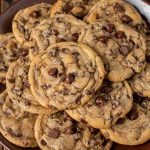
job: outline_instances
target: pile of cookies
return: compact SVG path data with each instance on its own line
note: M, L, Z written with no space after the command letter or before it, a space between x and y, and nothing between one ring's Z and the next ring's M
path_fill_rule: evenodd
M0 34L0 82L6 85L6 89L0 94L0 132L5 138L14 144L23 147L39 147L43 150L110 150L112 145L112 141L120 144L129 145L136 145L144 143L150 139L150 54L150 34L148 25L134 7L122 0L58 0L54 5L43 3L32 6L19 11L15 16L12 22L13 33Z

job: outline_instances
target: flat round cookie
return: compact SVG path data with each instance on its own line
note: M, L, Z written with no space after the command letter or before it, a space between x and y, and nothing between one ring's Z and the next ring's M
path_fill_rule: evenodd
M107 76L109 80L116 82L123 81L128 78L132 76L135 73L141 72L144 69L146 60L145 61L146 49L146 42L142 35L129 27L129 26L124 25L117 22L111 22L107 20L98 20L100 21L89 25L82 29L78 42L83 43L89 46L95 50L101 57L103 60L104 65L107 72Z
M116 123L119 118L123 118L130 110L131 109L133 100L132 91L130 87L126 81L123 82L113 83L106 81L104 81L101 88L99 89L91 99L90 101L89 101L84 105L75 109L71 110L66 110L67 114L73 118L74 119L80 122L80 121L84 121L91 125L92 127L100 129L101 128L109 128Z
M86 27L86 23L70 15L64 14L58 14L52 19L46 19L44 20L32 31L30 40L32 44L33 48L30 51L30 55L31 59L35 57L33 56L36 55L41 52L46 51L47 48L52 45L56 43L63 42L65 41L72 42L72 41L77 42L81 30L85 25ZM37 44L37 48L36 46Z
M0 81L1 83L5 83L6 73L10 64L14 61L16 61L18 59L18 55L20 47L20 45L19 45L14 37L15 36L11 33L6 33L8 34L0 34L0 58L1 56L0 63Z
M114 21L129 25L129 26L134 27L134 29L139 31L142 32L147 32L147 26L145 22L138 11L130 4L122 0L99 0L99 2L92 7L89 13L85 18L85 21L89 23L91 23L95 22L99 19L107 19L111 21Z
M28 113L23 111L17 106L13 103L9 96L8 97L7 91L4 91L4 92L0 94L0 132L7 140L16 145L22 147L37 147L37 143L34 134L34 127L37 116L33 114Z
M117 143L123 144L126 145L137 145L142 144L149 140L150 138L150 100L145 98L137 97L137 95L134 99L135 102L132 109L131 110L127 115L127 116L119 120L118 120L117 124L111 127L111 129L101 129L101 130L104 135Z
M66 149L67 150L85 150L89 149L96 150L110 150L112 143L111 141L105 138L101 135L100 131L93 128L91 128L81 123L76 122L76 121L71 118L66 114L64 112L60 112L52 115L39 115L35 125L35 136L39 146L42 150L47 150L51 149L56 150L60 149L62 150Z
M131 86L134 92L143 97L150 97L150 64L147 64L143 71L140 73L136 74L131 78L130 83Z
M72 0L74 1L66 0L58 0L54 5L51 10L51 15L49 16L53 17L57 14L61 14L63 13L67 14L71 14L80 19L83 19L87 14L93 5L97 3L100 0Z
M28 75L30 64L30 62L28 58L20 58L15 62L11 64L8 70L6 77L6 84L8 93L11 98L15 104L19 106L25 111L27 111L31 113L40 114L48 114L53 113L57 110L53 110L42 107L36 99L32 94L30 89L30 85L28 81Z
M37 4L30 7L28 7L19 11L15 16L13 20L12 25L13 32L16 38L21 45L26 44L24 45L29 46L28 39L29 41L30 35L30 34L33 28L38 25L41 21L42 20L46 18L49 18L49 13L51 6L50 4L44 3L40 3L42 4Z
M30 87L33 94L37 99L41 105L48 108L54 107L59 110L63 110L67 108L75 108L87 102L98 88L101 86L104 76L104 68L101 60L99 56L90 48L85 45L71 42L63 42L51 46L44 52L37 56L31 63L29 71L29 82L31 85Z

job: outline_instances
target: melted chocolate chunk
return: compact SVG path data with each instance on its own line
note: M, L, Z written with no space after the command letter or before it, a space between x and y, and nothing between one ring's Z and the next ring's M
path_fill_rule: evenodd
M127 56L131 51L132 50L128 47L130 46L121 46L119 50L120 52L123 56Z
M103 28L110 33L112 33L114 31L115 27L113 24L106 24Z
M41 141L41 145L44 146L48 145L47 144L45 140L43 138Z
M75 74L73 73L69 73L68 75L67 73L66 80L64 80L68 83L71 83L75 81Z
M104 35L99 37L98 38L97 40L101 42L106 44L109 38L110 37Z
M13 78L7 79L9 81L7 82L14 83L15 83L15 79Z
M56 78L58 73L58 69L56 68L51 68L48 72L49 75L55 77Z
M72 7L71 5L67 4L63 7L63 11L66 13L69 13L71 11Z
M112 91L112 87L107 85L101 88L103 89L99 90L103 93L106 93L107 94L111 92Z
M48 136L51 138L54 138L55 139L59 137L60 133L61 132L57 129L50 129Z
M119 118L116 124L122 124L126 121L125 120L124 118L120 118L120 120Z
M103 97L102 96L98 96L100 97L97 97L95 101L96 105L100 106L100 107L104 105L105 103L105 101Z
M132 110L127 114L127 118L131 120L136 120L138 117L138 112L134 109Z
M72 36L72 40L75 42L77 42L79 37L79 33L73 33Z
M39 18L41 15L40 9L39 11L34 11L29 15L34 18Z
M22 58L23 57L27 56L29 51L27 50L29 49L22 48L21 50L20 48L19 54Z
M115 3L114 8L115 11L124 12L126 10L123 8L124 7L119 4L119 3Z
M123 16L122 17L122 21L127 24L130 24L128 23L132 22L132 20L129 16L125 15Z
M126 38L126 36L124 32L123 31L119 31L115 33L115 37L118 39Z

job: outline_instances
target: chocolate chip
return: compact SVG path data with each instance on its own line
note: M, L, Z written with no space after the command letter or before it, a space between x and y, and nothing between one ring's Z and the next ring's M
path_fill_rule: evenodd
M48 145L47 144L45 140L43 138L41 141L41 145L44 146Z
M51 138L54 138L55 139L59 137L60 133L61 132L57 129L50 129L48 136Z
M123 16L122 17L122 21L127 24L130 24L128 23L132 22L132 20L129 16L125 15Z
M75 81L75 74L73 73L69 73L68 75L67 73L66 80L64 80L68 83L71 83Z
M119 50L120 52L123 56L127 56L131 51L129 47L127 46L121 46Z
M79 104L77 105L81 104L81 100L82 96L80 96L76 99L75 103L76 101L76 104Z
M59 42L63 42L67 41L63 38L58 38L57 40L57 44Z
M119 118L116 124L122 124L126 121L125 120L124 118L120 118L120 120Z
M48 72L49 75L55 77L56 78L58 73L58 69L56 68L51 68Z
M54 29L52 29L51 28L50 33L54 35L58 35L59 33L59 31Z
M15 79L13 78L7 79L9 81L7 82L14 83L15 83Z
M75 42L77 42L79 37L79 33L73 33L72 36L72 40Z
M41 12L39 11L33 11L30 15L31 17L36 18L40 17L41 16Z
M138 112L134 109L132 110L127 114L127 118L131 120L136 120L138 117Z
M74 126L72 126L65 128L64 131L65 134L75 134L76 132L76 130Z
M8 71L6 70L8 69L7 66L1 66L0 68L0 72Z
M106 44L109 38L108 36L103 35L99 37L98 38L97 40L101 42Z
M115 3L114 8L115 11L124 12L126 10L123 8L124 7L119 4L119 3Z
M24 57L28 55L28 49L22 48L21 50L20 48L19 55L22 57Z
M113 24L106 24L104 27L104 29L110 33L112 33L114 31L115 27Z
M96 98L95 101L96 104L101 107L102 106L104 105L105 101L103 97L101 96L100 96Z
M126 36L124 32L123 31L119 31L115 33L115 37L118 39L126 38Z
M88 90L88 89L85 91L86 95L92 95L94 92L94 90Z
M150 55L147 55L146 58L146 60L149 64L150 62Z
M71 5L67 4L63 7L63 11L66 13L69 13L71 11L72 7Z

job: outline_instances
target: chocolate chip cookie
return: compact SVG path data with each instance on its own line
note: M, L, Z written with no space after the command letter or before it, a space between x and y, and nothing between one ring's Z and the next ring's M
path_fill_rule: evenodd
M39 146L42 150L54 149L55 150L82 150L92 149L93 150L110 150L112 143L110 140L108 140L101 135L100 131L93 128L91 128L81 123L76 122L76 121L71 118L66 114L62 112L61 112L51 115L39 115L35 125L35 136Z
M17 106L13 103L9 96L8 97L7 91L4 91L4 92L0 94L0 132L7 140L16 145L22 147L37 147L36 138L35 140L34 131L34 127L37 116L33 114L28 113L23 111Z
M130 81L131 86L134 92L135 92L139 95L143 97L150 97L150 64L147 64L146 67L141 73L134 75Z
M47 51L46 50L49 46L54 44L57 43L67 41L72 41L77 42L81 29L87 24L80 20L79 20L74 17L70 15L64 14L58 14L60 15L56 15L53 19L46 19L44 20L32 31L30 40L33 48L30 51L30 58L32 59L34 56L35 55L43 51ZM36 46L37 44L37 48Z
M30 85L28 81L28 73L30 65L30 62L28 58L20 58L19 60L11 64L9 68L6 76L6 80L7 90L9 95L13 101L17 105L21 107L21 109L22 109L31 113L42 114L49 114L54 112L56 111L52 110L42 107L36 99L32 94L30 89Z
M80 36L78 41L87 45L91 47L100 55L103 60L104 65L107 72L108 79L115 82L123 81L133 75L134 73L141 72L145 66L146 44L146 42L142 35L129 27L120 23L106 20L98 20L100 21L89 25L82 29Z
M111 21L115 21L120 22L124 24L126 24L132 27L134 27L135 30L142 32L147 32L147 26L145 22L141 16L135 8L130 4L122 0L99 0L99 2L92 7L88 15L85 17L85 21L89 22L87 23L92 23L97 21L99 19L107 19Z
M31 85L31 90L33 94L37 99L42 106L49 108L54 107L59 110L63 110L67 108L75 108L87 102L92 96L97 89L101 86L104 76L104 68L101 60L99 56L89 47L85 45L71 42L63 42L51 46L44 52L37 56L31 63L29 71L29 82Z
M6 75L6 73L10 64L18 59L18 53L20 46L17 42L12 33L9 33L5 34L0 34L0 59L1 57L0 62L0 81L1 83L5 83Z
M31 30L40 23L40 21L46 18L49 18L49 13L51 6L50 4L42 3L41 4L37 4L30 7L28 7L19 11L15 16L13 20L12 25L13 32L16 38L21 45L26 44L24 45L29 46L28 39L29 41Z
M66 110L67 114L76 120L79 121L84 121L88 123L95 128L99 128L97 129L104 128L109 128L116 123L118 119L124 117L130 110L131 109L133 100L132 91L130 87L126 81L123 82L113 83L106 81L105 80L100 89L99 89L91 99L91 100L87 102L84 106L71 110Z
M100 0L71 0L73 1L67 0L58 0L52 8L51 11L51 17L53 17L57 14L63 14L61 13L71 14L80 19L83 19L87 14L93 5L97 3Z
M118 120L117 124L113 126L109 129L101 129L102 132L105 136L110 138L111 140L121 144L130 145L138 145L143 143L149 140L150 138L150 100L145 98L143 98L136 96L134 99L135 102L132 109L131 110L127 115L127 116L119 120Z

